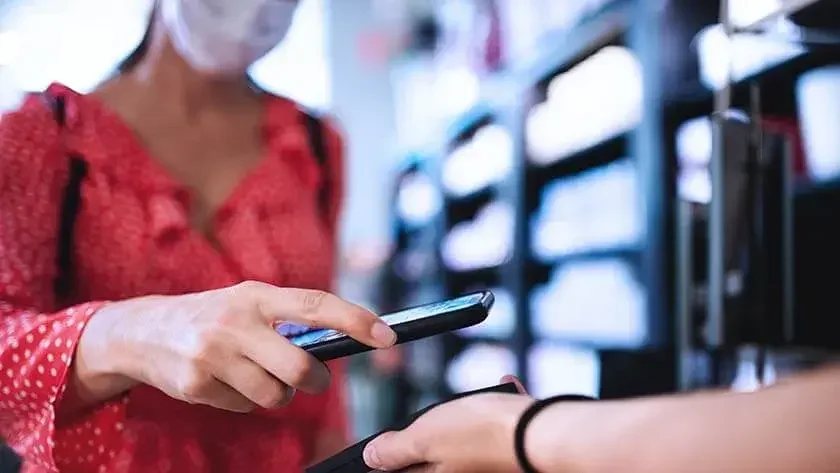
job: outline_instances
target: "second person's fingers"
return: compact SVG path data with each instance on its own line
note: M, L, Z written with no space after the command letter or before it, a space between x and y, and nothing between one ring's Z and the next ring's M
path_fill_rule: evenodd
M510 375L505 375L500 379L500 384L512 383L516 386L517 390L520 394L528 394L524 386L521 381L516 376Z
M308 393L319 393L323 391L329 386L330 374L326 366L308 353L289 342L286 338L279 336L270 326L257 326L247 332L242 343L243 355L282 382L292 387Z
M405 432L397 431L384 433L368 443L363 452L364 461L370 467L382 471L393 471L424 463L424 459L422 455L422 449L411 435Z
M335 329L367 345L377 348L389 347L396 342L396 335L391 328L372 312L324 291L275 287L267 284L255 283L247 283L239 289L245 291L256 300L262 313L272 324L279 320L289 321L315 327Z

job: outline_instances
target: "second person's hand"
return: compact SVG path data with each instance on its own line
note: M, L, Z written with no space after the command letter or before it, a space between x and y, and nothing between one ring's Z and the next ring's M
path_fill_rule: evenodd
M520 471L514 453L514 430L521 415L534 400L525 393L519 381L512 377L504 377L501 382L516 382L521 395L493 393L471 395L442 404L422 415L404 430L384 433L369 443L364 452L364 459L367 465L379 471L404 471L414 473L515 473Z
M102 398L110 390L123 390L138 382L154 386L173 398L238 412L247 412L258 407L271 408L288 403L296 389L311 393L320 392L329 386L329 371L325 365L277 333L274 328L278 322L290 322L315 327L336 329L367 345L379 348L388 347L396 341L396 334L375 315L364 309L323 291L283 288L255 282L247 282L228 288L180 296L154 296L110 304L94 315L82 335L74 360L76 386L82 397Z

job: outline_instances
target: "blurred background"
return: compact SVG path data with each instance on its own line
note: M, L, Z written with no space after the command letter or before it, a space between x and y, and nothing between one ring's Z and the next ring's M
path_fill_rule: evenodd
M348 144L347 189L338 293L382 313L490 287L498 300L487 322L471 329L352 359L351 399L357 436L366 435L450 393L488 386L507 373L519 374L535 397L570 392L616 398L716 386L751 389L792 371L831 359L840 342L833 328L835 271L840 267L840 20L839 0L302 0L290 37L252 68L253 77L262 87L337 116ZM151 0L0 0L0 112L14 108L24 95L58 80L81 92L92 90L140 40L151 8Z

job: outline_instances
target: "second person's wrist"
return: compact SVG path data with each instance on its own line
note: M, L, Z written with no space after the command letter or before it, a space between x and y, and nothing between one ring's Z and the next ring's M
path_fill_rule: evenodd
M500 466L500 471L520 472L519 466L514 449L514 441L516 428L523 413L535 400L527 395L498 394L497 407L493 412L493 431L498 432L494 437L494 446L489 449L488 454L497 455L496 463Z

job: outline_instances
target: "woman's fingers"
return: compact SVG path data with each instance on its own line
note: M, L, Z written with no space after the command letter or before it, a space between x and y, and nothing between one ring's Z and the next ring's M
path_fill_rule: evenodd
M216 378L258 406L268 409L279 407L290 402L294 394L294 389L283 383L260 366L247 358L242 357L227 363L216 370Z
M231 289L253 299L261 314L273 325L278 320L289 321L315 327L335 329L367 345L377 348L386 348L396 343L396 335L391 328L374 314L363 308L324 291L304 289L280 288L266 284L250 282L238 285Z
M208 405L217 408L235 412L244 413L251 412L259 406L235 389L218 380L213 379L204 386L202 388L201 394L196 396L181 396L187 401L191 403Z
M364 344L377 348L388 347L396 341L396 334L373 313L323 291L275 287L265 283L247 282L228 288L181 296L150 299L143 305L125 310L129 313L167 314L163 327L150 333L132 328L131 323L148 324L148 317L124 318L130 322L125 332L142 334L129 342L135 345L132 352L145 354L136 358L136 365L126 366L123 371L129 373L150 373L145 381L178 399L193 403L200 403L238 412L246 412L258 407L275 407L288 401L293 393L289 387L312 393L321 392L329 386L329 371L325 365L275 332L273 328L277 321L289 321L315 327L333 329L342 332Z
M330 374L327 366L303 350L295 346L266 325L254 327L246 333L246 337L242 345L243 355L261 367L275 378L292 387L308 393L319 393L323 391L329 386Z

